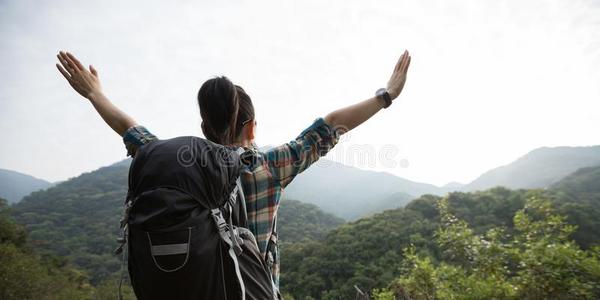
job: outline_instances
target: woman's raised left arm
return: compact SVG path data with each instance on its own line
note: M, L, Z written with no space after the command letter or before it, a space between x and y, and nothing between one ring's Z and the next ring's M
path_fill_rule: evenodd
M55 64L58 69L75 91L90 101L96 110L106 123L116 132L121 136L130 128L137 125L135 120L115 106L103 93L97 71L93 66L89 65L89 70L84 67L75 56L70 53L60 51L57 57L61 64Z

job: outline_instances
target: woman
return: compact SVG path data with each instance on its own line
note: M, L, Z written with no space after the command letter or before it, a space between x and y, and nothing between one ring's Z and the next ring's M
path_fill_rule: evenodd
M249 228L257 238L259 247L267 262L271 262L274 282L278 287L279 269L279 257L277 253L276 219L279 202L284 189L293 179L336 145L340 136L361 124L383 108L387 108L399 95L403 88L411 58L406 50L398 61L386 88L379 89L374 97L330 113L323 118L317 119L294 140L283 145L261 152L254 144L256 125L254 110L251 99L241 87L235 85L225 77L217 77L206 81L199 90L198 101L202 122L202 131L207 139L220 144L240 147L258 153L256 163L242 173L241 178L246 201ZM89 100L107 124L123 138L129 155L134 156L138 147L157 139L154 135L112 104L102 91L97 71L90 65L88 70L70 53L60 52L57 56L61 64L56 64L58 69L77 92Z

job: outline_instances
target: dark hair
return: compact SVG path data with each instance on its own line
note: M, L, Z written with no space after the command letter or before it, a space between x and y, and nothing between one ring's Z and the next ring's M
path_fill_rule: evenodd
M197 96L202 122L202 128L206 138L216 143L226 145L234 143L241 132L245 121L254 120L254 109L250 98L241 87L234 85L225 75L207 80L201 87Z
M243 88L237 85L235 85L238 96L239 102L239 106L237 118L236 130L235 136L239 137L242 131L244 125L248 122L255 121L255 113L253 104L251 99L249 95L245 92Z

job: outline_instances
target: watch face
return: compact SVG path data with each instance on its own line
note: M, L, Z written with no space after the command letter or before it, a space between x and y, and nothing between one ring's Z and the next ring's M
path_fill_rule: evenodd
M377 89L376 96L384 101L384 106L382 107L386 108L390 106L392 101L392 100L387 90L388 89L382 88L378 90Z

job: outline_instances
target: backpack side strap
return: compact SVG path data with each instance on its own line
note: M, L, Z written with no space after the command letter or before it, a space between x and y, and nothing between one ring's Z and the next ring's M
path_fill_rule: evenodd
M238 236L239 232L232 226L232 213L231 202L235 202L240 186L236 185L230 196L230 201L226 202L225 207L229 213L228 221L227 223L220 208L211 209L211 214L212 216L220 236L223 241L229 246L228 253L234 263L235 271L242 293L242 300L246 300L246 290L239 266L238 257L242 252L242 249L240 245L244 241Z
M117 242L119 245L114 251L115 256L116 255L122 254L121 264L119 273L118 290L118 300L123 300L122 291L122 287L124 279L125 268L127 255L128 231L128 226L129 214L133 204L137 201L138 197L132 199L129 191L125 202L123 210L123 215L120 221L121 237L117 238Z

